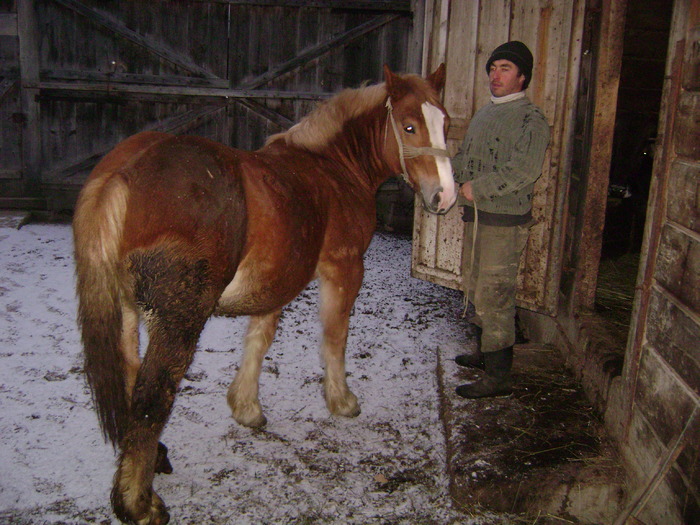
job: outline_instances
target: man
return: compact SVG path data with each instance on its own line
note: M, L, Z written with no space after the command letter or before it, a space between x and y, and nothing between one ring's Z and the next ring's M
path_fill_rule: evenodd
M511 371L515 338L515 306L516 282L520 256L525 246L532 221L531 205L534 183L540 176L549 138L549 127L543 114L524 94L532 76L533 56L526 45L518 41L512 41L495 48L486 65L492 97L491 102L474 114L459 152L452 161L456 181L461 184L458 203L462 208L465 230L462 269L465 300L474 303L476 314L472 321L478 328L480 340L478 353L461 355L456 358L458 364L482 369L485 373L480 380L457 387L457 394L466 398L480 398L512 394Z

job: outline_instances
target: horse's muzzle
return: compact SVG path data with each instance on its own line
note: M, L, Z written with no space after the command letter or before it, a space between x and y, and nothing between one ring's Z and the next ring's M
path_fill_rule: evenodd
M424 209L430 213L439 215L443 215L449 212L456 202L456 196L453 192L452 198L447 197L447 199L442 187L438 187L430 200L426 199L423 199Z

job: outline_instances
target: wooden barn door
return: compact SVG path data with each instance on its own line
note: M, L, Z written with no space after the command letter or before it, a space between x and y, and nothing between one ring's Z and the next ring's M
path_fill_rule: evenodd
M0 8L1 70L9 73L0 77L0 114L4 120L0 137L0 188L4 205L29 195L43 198L52 209L71 208L77 192L93 165L122 138L146 129L201 135L243 149L257 149L271 133L282 131L301 118L318 102L345 87L358 87L363 81L381 81L383 63L399 71L420 71L424 0L375 0L369 3L346 0L297 1L201 0L144 1L124 0L22 0Z
M453 0L433 0L429 6L431 30L426 45L426 63L429 68L443 60L447 62L447 87L444 102L453 119L449 140L450 152L456 153L474 112L489 101L488 79L484 68L491 50L507 40L522 40L532 50L535 60L532 83L527 92L532 101L543 109L551 128L551 142L544 165L543 174L536 186L533 211L536 222L523 258L519 278L519 306L552 315L556 312L562 253L561 243L568 176L566 169L569 155L567 138L571 135L576 92L581 56L581 39L585 6L585 0L497 0L479 0L468 2ZM416 207L412 272L414 276L457 289L460 285L461 249L463 227L458 210L454 209L445 217L430 216Z

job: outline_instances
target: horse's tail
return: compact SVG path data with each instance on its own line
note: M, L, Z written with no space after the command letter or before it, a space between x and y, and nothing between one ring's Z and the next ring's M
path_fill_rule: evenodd
M125 433L129 410L129 404L126 388L126 373L125 360L120 348L122 324L122 299L125 275L119 256L129 191L126 181L118 173L109 173L89 179L81 192L76 206L73 223L77 280L78 312L78 322L81 329L84 352L84 369L104 436L116 447Z

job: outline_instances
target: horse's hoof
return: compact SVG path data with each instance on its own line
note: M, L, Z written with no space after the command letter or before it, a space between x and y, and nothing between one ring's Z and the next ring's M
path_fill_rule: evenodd
M152 490L149 503L146 498L141 499L138 503L137 508L128 508L122 494L116 491L116 486L112 491L112 504L113 510L118 519L124 523L131 525L164 525L170 522L170 516L162 499ZM143 504L145 502L145 509Z
M168 448L163 444L159 441L158 445L156 462L155 469L155 473L159 473L170 474L173 472L173 468L168 458Z
M234 419L241 425L252 428L260 428L266 425L267 420L263 413L261 405L257 400L245 402L240 402L241 398L237 396L237 390L231 385L227 395L227 400Z
M234 418L240 425L255 429L258 429L263 427L267 424L267 420L265 416L261 414L257 417L251 418L237 417L234 413Z
M361 414L361 409L356 397L352 394L343 401L328 401L327 406L331 414L346 417L356 417Z

